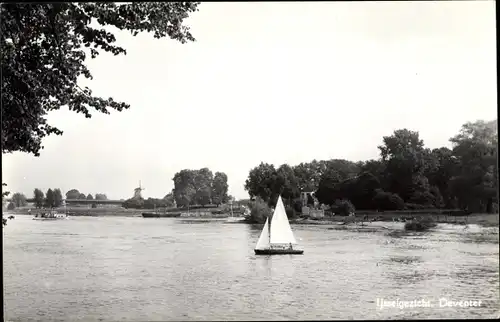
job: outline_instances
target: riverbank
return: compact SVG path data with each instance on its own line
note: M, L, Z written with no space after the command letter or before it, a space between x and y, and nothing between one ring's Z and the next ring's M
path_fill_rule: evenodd
M341 216L328 217L313 219L300 219L290 220L290 223L300 225L300 224L315 225L326 225L334 223L360 223L362 222L367 223L371 221L386 222L401 221L401 219L410 216L404 216L400 214L390 213L379 213L375 215L363 215L357 214L351 217ZM467 216L453 216L429 214L419 214L417 215L412 215L418 220L431 220L437 223L462 224L474 224L487 227L498 226L499 224L499 214L471 214Z
M322 225L337 224L345 222L347 223L359 223L363 222L367 223L371 221L387 222L400 221L405 218L414 217L418 219L430 219L438 223L463 224L475 224L487 227L499 226L499 214L473 214L466 216L451 216L440 214L412 214L412 216L395 213L383 213L363 214L357 214L353 217L337 216L312 219L306 218L291 219L289 223L297 225ZM136 209L114 208L97 208L75 207L67 207L66 211L71 216L87 216L92 217L101 216L124 217L142 217L142 212L146 212L149 210ZM207 212L195 211L188 214L184 211L180 218L204 218L209 219L226 218L230 216L229 214L214 214ZM15 215L34 215L38 213L44 212L44 210L31 208L31 213L28 212L29 208L20 208L13 210L7 212L10 214ZM64 207L56 210L59 211L64 211ZM237 223L247 223L246 221L234 222Z
M58 208L54 210L60 212L65 212L70 216L78 216L99 217L103 216L124 217L142 217L142 212L153 212L152 210L146 209L130 209L119 207L87 208L89 207L68 207L66 208ZM230 213L223 213L207 211L202 209L196 209L189 212L185 211L176 211L181 213L180 217L187 218L225 218L230 217ZM18 215L34 215L47 212L47 210L24 207L8 211L9 214Z

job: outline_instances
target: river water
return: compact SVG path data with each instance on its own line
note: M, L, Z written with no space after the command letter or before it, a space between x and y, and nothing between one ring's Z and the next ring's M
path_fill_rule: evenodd
M397 223L372 223L363 228L337 229L332 226L292 225L296 238L305 250L304 255L256 256L252 253L262 227L243 224L229 224L219 220L208 221L177 218L151 219L132 217L75 217L62 221L33 221L29 216L17 216L4 230L4 316L9 321L52 320L67 321L228 320L392 319L457 318L490 318L499 316L499 236L497 227L440 225L433 232L402 234L402 225ZM380 299L387 301L426 300L428 307L379 307ZM482 301L479 307L441 307L445 298L449 301L471 300Z

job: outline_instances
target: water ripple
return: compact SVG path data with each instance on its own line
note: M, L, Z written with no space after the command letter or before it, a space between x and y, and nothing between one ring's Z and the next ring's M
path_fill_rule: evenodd
M5 314L9 321L78 321L209 320L282 320L484 318L497 317L499 309L499 261L498 228L485 229L478 226L439 225L434 230L423 233L404 233L401 225L390 224L332 229L318 225L294 225L295 235L305 249L304 256L254 256L253 249L262 227L258 225L222 225L220 221L207 221L172 218L152 221L141 218L73 218L67 221L44 223L19 217L4 230L4 262ZM377 309L376 298L408 300L428 299L437 304L442 297L452 300L481 299L483 306L476 308L435 308Z

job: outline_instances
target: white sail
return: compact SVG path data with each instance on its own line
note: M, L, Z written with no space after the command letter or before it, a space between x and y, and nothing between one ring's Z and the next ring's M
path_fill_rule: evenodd
M291 229L285 209L280 195L278 201L271 220L270 239L270 244L296 244L296 240Z
M256 247L256 249L265 249L269 248L270 244L269 235L269 227L268 218L266 218L266 221L263 229L258 240Z

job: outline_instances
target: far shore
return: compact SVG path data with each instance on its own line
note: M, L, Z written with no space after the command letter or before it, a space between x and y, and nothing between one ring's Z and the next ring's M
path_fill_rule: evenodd
M372 221L385 222L400 221L401 218L406 218L413 217L417 219L431 219L437 223L464 224L475 224L488 227L499 225L499 214L471 214L467 216L453 216L430 214L413 214L409 215L386 212L381 212L370 214L357 214L353 217L339 216L316 218L298 218L290 220L290 224L297 225L319 225L340 224L346 222L346 224L363 222L366 224ZM70 216L110 217L142 217L142 212L152 212L148 209L103 208L69 207L66 210ZM23 207L5 212L14 215L33 215L47 211L47 210ZM182 216L177 218L191 218L214 219L227 218L231 214L224 214L201 216L195 212L188 214L184 210ZM249 223L245 221L234 222L237 223ZM64 211L64 208L60 208L56 211ZM28 210L31 209L31 214Z

